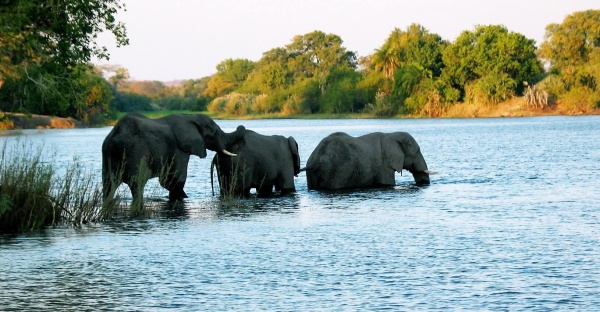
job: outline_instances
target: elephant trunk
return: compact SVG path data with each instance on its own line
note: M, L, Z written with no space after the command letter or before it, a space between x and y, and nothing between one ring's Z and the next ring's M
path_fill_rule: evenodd
M246 130L244 126L240 125L234 132L228 133L223 133L222 139L218 143L218 150L226 155L234 157L238 155L226 150L245 136Z
M419 185L428 185L430 184L430 180L429 173L426 169L425 171L417 171L411 172L415 181L416 184Z
M427 165L423 156L420 151L415 156L415 160L411 167L407 169L411 172L417 185L430 185L430 173L431 173L428 169Z

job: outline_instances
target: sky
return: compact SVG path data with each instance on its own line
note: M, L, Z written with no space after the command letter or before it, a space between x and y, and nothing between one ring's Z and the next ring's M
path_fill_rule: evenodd
M288 45L296 35L303 35L317 30L341 37L345 49L356 52L359 57L371 54L382 45L395 27L404 30L412 23L416 23L452 42L465 30L474 30L476 25L503 24L509 31L518 32L540 44L544 40L545 28L550 23L561 23L568 14L589 9L600 9L600 0L499 0L495 1L489 0L121 0L127 10L117 13L117 20L125 23L130 44L117 49L113 35L103 34L99 37L98 43L108 48L111 56L109 61L93 61L97 64L119 65L128 69L131 80L151 80L168 81L201 78L215 74L217 64L226 59L246 59L257 62L267 50Z

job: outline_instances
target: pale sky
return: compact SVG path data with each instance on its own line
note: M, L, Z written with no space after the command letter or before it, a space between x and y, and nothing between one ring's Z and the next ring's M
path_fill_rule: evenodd
M473 30L476 25L502 24L511 31L520 33L540 44L543 40L546 26L551 23L562 23L565 17L573 12L600 8L600 1L596 0L369 0L122 0L127 10L118 14L117 19L126 24L130 45L116 49L112 36L102 35L98 40L109 49L111 59L103 64L120 65L128 69L132 80L156 80L165 81L201 78L215 73L217 64L226 59L244 58L257 62L266 51L289 44L295 35L303 35L316 30L337 35L343 40L343 46L362 57L371 54L382 45L394 28L405 30L411 23L416 23L452 42L463 30Z

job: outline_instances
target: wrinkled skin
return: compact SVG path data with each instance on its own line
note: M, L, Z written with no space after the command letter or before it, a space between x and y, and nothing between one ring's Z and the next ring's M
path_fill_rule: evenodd
M230 145L243 136L245 129L241 126L233 133L224 133L218 125L209 117L201 114L183 115L176 114L156 119L151 119L139 114L129 114L121 118L104 140L102 147L102 159L103 189L104 199L113 198L115 189L122 183L127 184L131 190L134 201L141 202L143 198L143 188L149 178L159 177L159 184L169 191L169 200L174 201L188 197L183 189L187 178L187 169L190 155L194 155L204 159L207 155L206 149L217 151L225 150L225 146ZM149 170L148 175L141 179L135 179L142 162Z
M226 147L229 151L238 155L237 157L231 157L218 152L215 156L211 168L211 182L213 166L217 167L217 174L221 192L221 196L232 195L248 197L251 189L255 188L258 196L264 197L273 195L273 188L282 194L295 192L294 178L300 171L300 160L298 152L298 145L293 137L286 138L279 135L267 136L259 134L253 131L247 130L244 138L233 145Z
M309 190L331 190L391 186L395 186L395 172L400 172L404 169L411 172L417 185L426 185L430 183L428 168L419 146L413 137L409 134L404 132L384 133L377 132L357 137L353 137L341 132L337 132L328 136L321 141L309 157L306 166L307 185Z

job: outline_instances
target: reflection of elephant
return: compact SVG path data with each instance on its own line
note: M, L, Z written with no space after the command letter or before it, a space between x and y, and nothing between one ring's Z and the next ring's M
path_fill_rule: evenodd
M102 148L103 194L105 199L114 196L114 190L123 182L129 186L134 200L140 203L143 198L143 188L149 178L158 177L160 185L169 191L169 199L173 201L188 197L183 189L187 178L187 170L190 153L204 159L207 155L206 149L227 153L226 147L242 137L246 129L240 125L234 133L224 133L218 125L209 117L201 114L185 115L172 115L156 119L150 119L140 114L129 114L121 118L104 140ZM142 171L145 166L148 170Z
M216 166L219 183L222 196L228 195L249 196L250 188L256 188L258 196L267 196L272 195L274 186L276 191L283 193L295 192L294 178L300 171L300 161L297 143L293 137L286 138L279 135L267 136L259 134L253 131L247 130L243 139L232 145L226 146L230 151L237 154L237 157L231 157L220 153L214 156L212 165ZM213 166L211 166L211 182L213 174Z
M323 139L312 153L307 162L306 166L307 186L309 190L335 190L339 189L384 186L395 186L395 173L405 169L411 172L417 184L422 185L430 183L429 172L424 158L416 141L410 134L403 132L387 133L372 133L358 137L352 137L344 133L336 132Z

